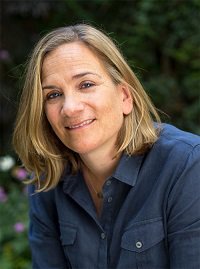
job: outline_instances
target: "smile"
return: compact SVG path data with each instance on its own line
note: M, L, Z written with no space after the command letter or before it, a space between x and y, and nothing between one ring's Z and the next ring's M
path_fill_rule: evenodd
M75 125L71 125L66 128L70 129L74 129L82 127L88 125L94 121L94 119L89 119L91 120L87 120Z

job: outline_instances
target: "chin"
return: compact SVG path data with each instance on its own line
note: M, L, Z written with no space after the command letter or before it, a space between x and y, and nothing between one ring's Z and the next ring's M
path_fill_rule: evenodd
M73 151L81 155L83 154L87 154L93 151L97 148L95 145L88 145L81 143L83 144L77 145L65 145Z

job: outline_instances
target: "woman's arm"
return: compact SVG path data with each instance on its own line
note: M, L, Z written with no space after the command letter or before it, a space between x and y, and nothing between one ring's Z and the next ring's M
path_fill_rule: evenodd
M62 246L60 242L60 236L57 217L56 208L54 202L53 195L53 191L41 193L32 194L34 191L34 187L32 186L29 188L30 192L29 196L30 200L30 221L29 238L32 255L32 269L66 269L71 268L70 265L63 252Z
M170 194L168 202L168 238L169 246L170 268L173 269L200 268L200 145L197 145L193 150L190 155L178 180L177 181Z

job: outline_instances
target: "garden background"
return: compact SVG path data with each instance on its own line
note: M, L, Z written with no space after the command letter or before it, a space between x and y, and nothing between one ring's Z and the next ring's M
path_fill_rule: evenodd
M20 94L23 83L23 72L26 60L34 45L41 36L53 28L81 22L90 23L108 32L111 37L115 39L123 51L126 58L158 108L165 113L161 114L163 121L171 123L185 130L200 134L200 4L200 0L132 0L127 1L109 0L64 0L60 1L50 0L43 1L23 0L1 0L0 5L0 269L26 269L31 268L30 261L30 254L27 237L28 221L28 207L26 187L21 181L28 176L26 171L20 167L20 163L12 149L11 141L12 131Z

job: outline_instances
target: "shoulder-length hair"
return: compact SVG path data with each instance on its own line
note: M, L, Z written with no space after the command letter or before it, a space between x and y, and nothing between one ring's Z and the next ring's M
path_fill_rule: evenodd
M37 191L49 190L57 185L66 165L71 168L72 173L76 172L79 168L80 160L78 154L65 147L54 133L45 115L44 108L41 81L41 72L44 59L48 53L54 50L59 46L71 42L82 42L96 54L103 63L115 84L124 83L128 86L132 96L133 102L133 109L131 113L124 117L123 125L119 133L117 144L118 153L123 151L129 155L139 154L148 150L157 139L158 132L152 120L160 121L159 117L154 106L137 78L112 40L105 34L101 31L87 24L78 24L76 25L59 28L52 31L43 37L38 43L33 51L27 66L26 71L24 87L22 93L13 136L13 144L16 151L27 170L34 173L34 178L28 182L36 183L37 187ZM41 180L41 174L43 179Z

